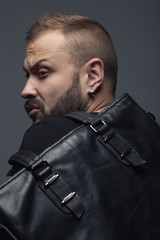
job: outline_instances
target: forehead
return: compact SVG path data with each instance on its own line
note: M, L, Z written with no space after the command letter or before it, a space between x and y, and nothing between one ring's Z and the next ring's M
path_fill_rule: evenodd
M44 32L35 39L28 44L26 50L26 55L41 51L46 50L59 50L57 49L65 50L65 46L67 42L64 35L61 32L57 31L46 31L48 32Z
M68 55L70 58L70 56L67 51L67 41L62 33L58 31L49 31L43 33L34 40L32 41L27 45L25 59L25 63L26 61L28 62L29 61L31 65L34 64L35 61L41 60L41 58L50 58L54 56L58 57L64 55Z

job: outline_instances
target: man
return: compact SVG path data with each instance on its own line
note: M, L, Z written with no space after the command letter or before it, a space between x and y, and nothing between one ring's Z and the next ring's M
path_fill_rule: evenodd
M159 239L159 188L160 184L157 179L159 179L159 143L160 129L134 101L125 96L121 104L118 100L118 106L111 108L110 115L105 115L108 125L105 120L95 121L94 126L90 125L95 132L98 124L98 136L94 138L86 128L82 128L78 131L43 154L35 161L35 154L30 159L30 153L22 151L25 155L14 154L10 160L12 164L18 164L26 166L32 171L33 175L26 171L22 171L14 177L2 191L2 220L1 229L6 231L6 219L12 223L7 226L16 236L33 239L57 239L138 239ZM80 124L62 116L67 113L79 110L94 114L100 112L114 101L117 71L117 60L114 48L110 37L101 25L92 19L75 15L58 15L49 17L44 17L37 21L30 29L28 33L26 54L24 64L27 80L26 85L22 92L22 97L26 99L25 108L33 122L31 128L27 130L19 150L29 150L39 155L44 150ZM9 188L13 188L11 201L7 207L3 198L6 190L9 197ZM85 140L88 144L88 154L86 154L86 148L81 145ZM35 183L33 176L41 180ZM113 121L114 128L110 125ZM92 151L95 146L96 150Z
M26 54L24 62L24 68L27 80L26 85L21 94L23 98L27 99L25 106L27 112L34 124L26 133L22 142L20 149L25 149L30 150L38 154L59 139L79 124L71 120L62 118L64 114L78 110L90 113L101 111L114 101L117 72L117 59L112 41L106 30L97 22L89 18L76 15L56 15L54 16L46 16L41 18L34 24L33 24L28 32Z

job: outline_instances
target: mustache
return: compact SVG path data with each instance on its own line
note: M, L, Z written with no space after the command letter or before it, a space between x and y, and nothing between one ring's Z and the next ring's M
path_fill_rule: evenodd
M24 105L24 107L27 113L28 112L29 112L30 109L35 108L39 109L41 112L44 112L44 106L42 102L40 100L36 99L30 99L26 101Z

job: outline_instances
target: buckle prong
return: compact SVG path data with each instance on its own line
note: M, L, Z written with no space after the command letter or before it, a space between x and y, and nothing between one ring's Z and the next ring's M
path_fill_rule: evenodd
M47 180L45 183L45 186L47 186L56 180L59 176L59 174L56 174L54 175L48 179Z
M73 198L76 193L74 192L73 192L69 194L62 200L61 204L62 203L63 204L67 202L72 198Z

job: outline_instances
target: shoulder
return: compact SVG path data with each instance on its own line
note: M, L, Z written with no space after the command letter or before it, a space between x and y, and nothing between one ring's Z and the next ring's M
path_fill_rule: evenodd
M29 150L36 153L37 154L39 154L47 148L53 144L65 135L80 125L76 122L67 118L61 117L51 117L45 119L38 123L31 126L26 132L23 138L22 143L20 147L20 150Z

